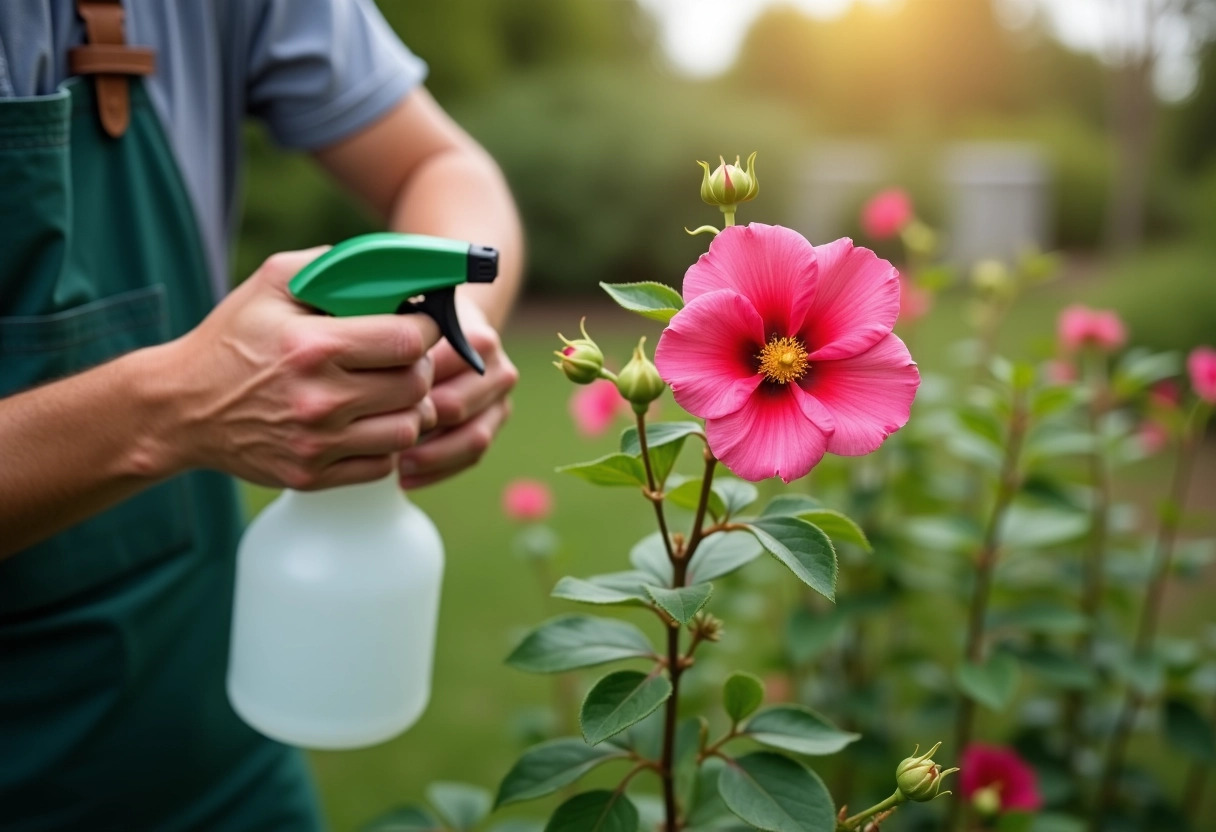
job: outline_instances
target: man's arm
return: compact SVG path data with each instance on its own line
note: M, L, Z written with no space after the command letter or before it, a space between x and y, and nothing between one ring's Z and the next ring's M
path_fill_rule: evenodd
M464 364L445 341L430 350L435 364L435 384L431 396L438 414L437 432L401 456L401 483L406 487L418 487L443 479L478 462L509 414L508 396L519 375L502 348L498 333L520 288L523 257L522 229L506 182L490 156L441 110L424 88L414 90L382 118L355 135L315 154L318 160L344 184L374 207L395 230L449 237L499 248L499 275L493 284L465 285L457 289L462 325L471 344L486 361L486 374L480 377Z

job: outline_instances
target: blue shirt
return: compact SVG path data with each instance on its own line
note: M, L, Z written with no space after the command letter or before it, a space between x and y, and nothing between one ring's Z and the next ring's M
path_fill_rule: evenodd
M243 119L250 115L262 121L282 146L307 150L322 148L349 136L387 112L426 77L426 65L403 45L370 0L124 0L127 42L157 50L157 70L145 82L188 189L207 253L215 294L222 297L228 286L228 250L235 224ZM51 94L67 75L67 50L83 42L83 26L76 13L74 0L0 0L0 98Z

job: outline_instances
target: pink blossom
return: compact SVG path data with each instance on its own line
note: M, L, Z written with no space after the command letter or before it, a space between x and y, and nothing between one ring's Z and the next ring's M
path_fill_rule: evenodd
M1080 305L1072 305L1061 311L1057 325L1058 339L1065 353L1071 353L1083 347L1091 346L1105 352L1111 352L1123 346L1127 338L1125 326L1117 314L1110 310L1096 310Z
M576 389L569 400L569 410L577 428L582 434L592 437L601 435L611 426L617 415L628 409L628 404L621 396L614 383L606 379L601 379Z
M1153 455L1158 453L1165 448L1169 441L1170 436L1169 429L1159 421L1151 419L1142 422L1137 432L1137 438L1141 447L1146 454Z
M1154 384L1149 393L1149 400L1152 406L1162 410L1171 411L1177 409L1181 399L1181 394L1178 383L1173 380L1167 379Z
M913 212L909 195L903 189L893 188L882 191L871 198L863 207L861 218L862 227L868 236L877 240L887 239L897 234L912 220Z
M964 799L971 800L978 791L986 789L994 790L1000 802L1000 811L1024 811L1033 812L1041 807L1042 801L1035 771L1013 750L1005 747L973 744L966 748L962 756L960 779L960 788Z
M705 419L710 450L737 475L753 482L776 475L786 482L806 475L827 452L850 456L870 453L907 421L920 377L904 343L891 332L899 310L899 290L894 267L845 238L816 248L789 228L755 224L725 228L686 274L684 284L685 307L674 316L660 338L654 361L677 401L688 412Z
M901 273L899 277L900 295L900 305L898 317L899 322L907 324L915 321L927 314L931 308L933 299L932 294L921 288Z
M1192 387L1197 395L1206 402L1216 404L1216 350L1208 346L1201 346L1193 349L1188 358L1187 365Z
M510 519L523 522L534 522L543 520L550 514L552 507L552 494L550 489L544 482L528 479L517 479L507 484L502 496L503 511Z
M1048 382L1054 385L1061 386L1075 382L1077 379L1077 373L1076 368L1071 362L1060 359L1052 359L1047 362L1045 371Z

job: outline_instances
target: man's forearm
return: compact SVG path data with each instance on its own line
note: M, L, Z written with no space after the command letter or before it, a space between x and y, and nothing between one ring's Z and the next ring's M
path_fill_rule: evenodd
M491 158L479 148L463 147L434 155L421 165L399 193L390 221L391 227L397 230L463 239L477 244L495 246L500 252L499 275L492 284L467 285L460 288L462 296L478 304L494 327L501 328L520 289L523 258L523 237L516 210L504 178Z
M117 503L175 472L164 440L170 411L161 382L171 370L161 364L161 346L133 352L89 371L0 400L0 449L4 449L0 470L0 558L6 557Z

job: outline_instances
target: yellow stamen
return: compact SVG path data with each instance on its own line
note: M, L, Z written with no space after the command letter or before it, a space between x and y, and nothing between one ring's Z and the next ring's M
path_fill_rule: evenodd
M757 357L759 364L758 372L763 373L767 380L780 384L795 381L805 375L809 368L808 353L800 341L792 337L774 337L765 346Z

